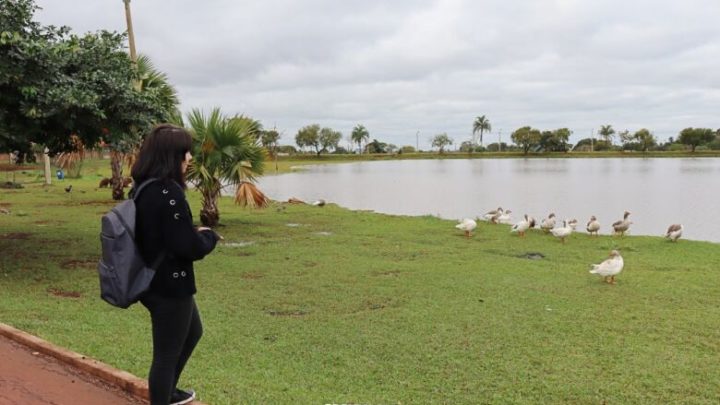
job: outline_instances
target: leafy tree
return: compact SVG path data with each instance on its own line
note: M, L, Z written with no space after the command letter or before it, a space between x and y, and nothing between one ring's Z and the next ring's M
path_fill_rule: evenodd
M351 139L354 143L358 144L358 150L362 153L362 143L369 141L369 133L367 129L362 125L358 123L353 129L351 133Z
M453 140L449 137L448 137L447 133L440 133L442 134L437 134L432 140L431 146L440 148L439 149L439 153L443 155L445 147L453 144Z
M508 150L508 145L504 142L500 143L499 145L496 141L495 143L491 143L487 145L486 150L491 152L506 151Z
M657 142L653 134L647 129L644 128L639 130L633 134L633 138L639 145L642 151L647 151L651 148L657 144Z
M540 138L539 145L547 151L563 152L567 152L569 148L568 142L569 138L572 133L568 128L562 128L552 131L543 131Z
M602 125L599 130L598 134L600 138L601 138L609 144L612 145L612 140L614 136L615 132L615 131L612 127L612 125Z
M680 143L691 146L691 151L694 153L697 146L703 144L712 142L715 138L715 134L712 129L704 128L694 128L690 127L682 130L679 135L678 140Z
M541 134L538 129L534 129L529 126L525 126L516 130L511 134L511 138L513 142L522 148L524 154L528 154L530 148L539 144L541 139Z
M634 140L634 135L632 134L626 129L627 130L621 131L618 134L621 141L624 144L635 141Z
M247 205L265 205L268 199L258 191L252 191L253 197L249 199L245 190L256 190L252 184L257 176L262 176L266 151L257 140L258 136L253 132L258 130L258 121L242 116L230 118L223 115L219 109L215 108L207 116L195 108L187 117L190 132L193 136L193 161L188 171L188 178L202 194L202 203L200 218L203 225L212 227L218 225L220 216L218 202L223 186L236 186L235 203Z
M478 131L480 134L480 144L482 147L483 141L483 135L484 131L490 132L492 129L491 125L489 121L485 115L477 116L473 124L473 137ZM473 139L473 145L477 142Z
M331 149L336 149L339 143L342 138L342 133L338 131L333 130L327 127L325 127L320 130L319 138L319 142L322 147L321 151L328 151Z
M319 124L314 124L303 127L299 130L295 137L296 143L300 148L310 147L314 148L318 156L320 155L320 131L321 129Z
M29 154L31 143L46 145L52 154L74 149L70 134L75 134L84 145L95 145L101 137L106 141L133 144L126 139L137 137L148 130L154 122L163 120L166 114L160 103L160 95L155 92L141 92L132 86L139 78L133 64L124 50L124 35L102 31L81 36L72 35L67 27L44 27L32 20L36 7L33 0L0 0L0 124L0 150L16 149Z
M599 140L591 138L583 138L576 143L573 150L578 151L590 151L591 149L595 151L603 151L612 150L612 145L608 143L608 141L603 140Z
M261 143L266 149L269 152L271 156L275 156L277 152L278 143L280 138L280 134L276 129L270 130L262 131L260 138Z
M279 153L296 154L297 150L294 146L290 145L279 145L277 148L277 152Z
M416 151L415 147L409 145L405 145L400 148L400 152L403 153L416 153Z
M373 141L367 144L365 149L367 154L368 153L372 153L370 154L377 153L375 154L383 153L387 153L387 143L381 142L376 139L373 139Z

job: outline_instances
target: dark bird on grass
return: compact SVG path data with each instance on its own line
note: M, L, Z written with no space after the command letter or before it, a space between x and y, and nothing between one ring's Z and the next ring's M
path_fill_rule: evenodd
M324 199L319 199L311 203L311 205L318 206L322 207L325 206L326 202Z
M630 214L630 212L626 211L625 210L623 220L616 221L616 222L612 224L615 234L619 234L624 237L624 233L628 231L629 228L632 223L628 218Z
M64 188L65 192L70 193L72 190L72 185L68 185L70 186Z

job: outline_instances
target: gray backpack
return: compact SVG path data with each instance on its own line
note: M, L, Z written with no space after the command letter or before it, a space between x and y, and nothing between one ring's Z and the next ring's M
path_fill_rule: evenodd
M112 305L122 308L126 308L139 300L141 296L149 287L155 273L155 270L165 256L163 252L152 267L148 267L142 258L135 242L135 232L136 212L135 199L139 196L142 189L157 179L148 179L138 186L131 198L118 204L109 212L103 216L100 235L102 250L102 257L98 264L98 269L100 282L101 298Z

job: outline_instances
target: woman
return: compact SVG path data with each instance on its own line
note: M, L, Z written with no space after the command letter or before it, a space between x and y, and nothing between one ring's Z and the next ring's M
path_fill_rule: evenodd
M167 124L156 126L145 139L131 173L136 187L150 179L157 179L146 186L136 198L136 243L145 262L155 264L156 272L149 289L140 300L150 313L152 322L153 348L153 358L149 376L150 401L152 405L185 404L195 399L195 392L179 390L176 386L185 365L202 334L202 324L193 296L196 292L193 262L201 259L213 250L220 236L208 227L193 227L191 212L185 197L185 174L191 159L192 138L186 130Z

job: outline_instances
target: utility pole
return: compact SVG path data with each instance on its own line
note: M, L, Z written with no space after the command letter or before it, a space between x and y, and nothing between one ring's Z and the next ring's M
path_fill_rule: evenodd
M130 0L123 0L125 6L125 10L127 27L129 44L129 48L131 60L135 63L137 62L137 55L135 46L134 33L133 29L132 22L130 7Z
M502 129L500 129L498 133L498 147L500 152L502 152L502 144L501 139Z
M595 128L591 129L591 152L594 152L594 129Z
M416 133L416 152L419 152L419 131L420 133L419 129Z

